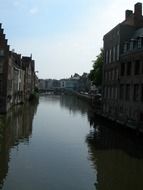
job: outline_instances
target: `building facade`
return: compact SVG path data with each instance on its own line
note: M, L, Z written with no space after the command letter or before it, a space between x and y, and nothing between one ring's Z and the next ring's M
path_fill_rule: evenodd
M1 23L0 25L0 113L4 113L8 111L9 108L16 104L22 103L23 102L27 99L29 99L31 93L33 93L37 78L35 76L35 65L34 61L31 56L29 57L21 57L21 55L9 50L9 45L7 44L7 40L6 38Z
M143 76L141 73L142 68L141 63L143 62L142 35L143 35L142 30L143 25L142 6L141 2L135 4L134 12L128 9L125 14L125 20L114 28L104 36L104 53L103 76L103 114L104 116L117 121L124 124L130 125L129 123L135 123L138 127L142 121L142 111L141 107L143 106L143 102L141 100L141 92Z
M5 111L7 108L7 82L9 65L8 66L9 56L9 47L7 43L7 40L5 36L4 31L1 24L0 25L0 112L5 112Z

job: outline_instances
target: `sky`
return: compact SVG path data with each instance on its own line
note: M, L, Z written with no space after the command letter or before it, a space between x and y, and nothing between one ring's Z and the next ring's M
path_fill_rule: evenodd
M103 46L103 36L115 26L124 20L125 16L125 10L128 9L134 10L134 4L138 2L134 0L101 0L103 1L95 0L0 0L0 20L11 50L14 49L18 53L22 54L22 56L32 56L35 61L35 69L39 78L47 79L50 78L55 79L68 78L75 73L81 74L84 72L88 72L92 69L93 61L100 52L100 50Z

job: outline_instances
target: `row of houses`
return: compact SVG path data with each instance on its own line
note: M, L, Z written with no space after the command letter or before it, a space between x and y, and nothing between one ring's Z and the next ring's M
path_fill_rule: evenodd
M102 111L104 116L112 119L127 125L132 126L133 122L134 124L139 127L143 124L143 24L142 7L142 3L136 3L134 7L134 12L131 10L126 10L125 15L125 20L121 23L116 26L104 36L104 53L103 76L103 109Z
M91 84L90 80L88 79L88 75L87 73L83 73L80 77L80 75L76 73L74 75L68 78L64 79L57 80L53 79L39 79L39 90L47 90L62 89L78 91L79 93L79 91L88 92L90 90Z
M34 91L35 85L37 85L38 79L35 73L35 63L33 59L32 60L32 55L28 57L26 56L20 56L22 55L14 52L15 51L10 51L10 48L8 44L8 40L7 40L2 27L2 24L0 24L0 113L4 113L7 112L9 108L16 104L18 104L24 102L24 101L29 99L31 93Z

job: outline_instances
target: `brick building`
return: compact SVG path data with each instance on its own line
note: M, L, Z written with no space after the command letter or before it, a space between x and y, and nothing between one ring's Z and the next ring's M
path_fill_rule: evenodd
M31 57L23 56L22 58L22 62L23 68L25 72L24 83L24 89L25 99L29 99L31 92L35 91L34 90L35 78L35 63L33 59L32 61L32 55Z
M29 99L31 93L33 93L36 82L34 82L38 80L35 73L35 63L33 59L32 61L32 56L28 57L23 56L22 58L21 55L9 50L9 45L7 44L7 40L3 31L1 24L0 25L0 113L4 113L8 111L9 108L16 104L23 102L28 99Z
M120 122L124 124L130 125L133 123L139 126L143 120L143 59L143 27L142 4L137 2L135 5L134 12L130 10L126 10L125 16L125 20L121 23L120 23L104 36L104 54L103 77L103 115L109 118Z
M9 53L9 47L7 43L7 38L6 40L5 36L1 23L0 25L0 112L4 112L6 111L7 103L7 85L8 69Z

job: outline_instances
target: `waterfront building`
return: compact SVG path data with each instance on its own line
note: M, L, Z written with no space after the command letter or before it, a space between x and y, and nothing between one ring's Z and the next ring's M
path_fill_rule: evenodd
M22 65L24 69L25 73L24 80L24 91L25 99L27 99L28 100L30 96L31 92L34 92L34 88L35 74L35 63L31 56L30 57L26 56L23 56L22 59Z
M79 91L82 92L87 92L91 91L91 82L88 77L89 74L88 73L84 73L80 76L79 83Z
M8 71L9 67L8 69L9 53L9 47L7 43L7 40L5 36L4 31L1 24L0 25L0 112L5 112L7 109L7 90L8 86L7 85Z
M8 65L9 65L7 82L8 84L7 92L8 96L7 106L7 110L13 105L18 104L22 102L24 102L24 77L25 73L22 66L21 55L11 51L9 53L9 60Z
M42 79L39 79L39 83L38 81L39 85L38 87L40 91L45 91L46 89L46 80Z
M0 25L0 113L4 113L8 111L13 105L18 104L23 102L27 99L29 99L31 93L33 93L35 86L35 79L36 81L35 74L35 64L33 59L32 61L32 56L28 57L21 57L21 55L9 50L10 49L8 43L7 45L7 40L5 36L4 31L1 24Z
M135 125L139 126L143 120L143 102L142 98L143 88L143 74L142 70L143 60L143 43L142 39L143 35L143 28L142 3L136 3L134 8L134 12L130 10L126 10L125 16L125 20L121 23L116 26L104 36L104 53L103 76L103 114L104 116L122 123L128 125L135 122Z
M71 90L78 91L79 90L79 86L80 74L79 76L76 72L73 76L71 74L71 77L66 79L61 79L60 82L60 86L62 89Z

